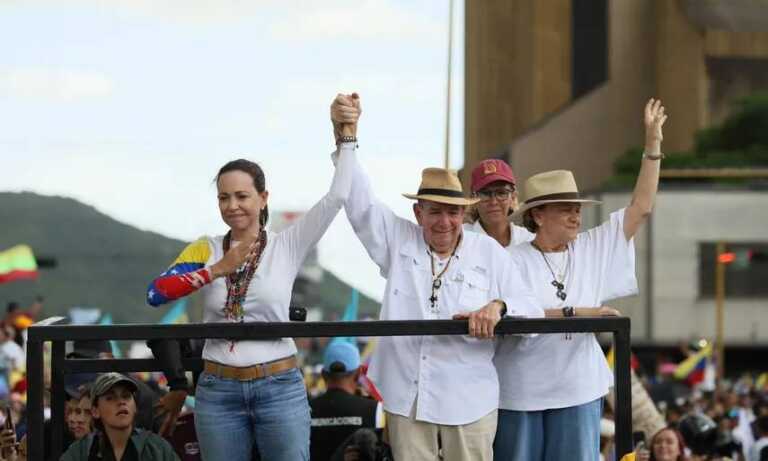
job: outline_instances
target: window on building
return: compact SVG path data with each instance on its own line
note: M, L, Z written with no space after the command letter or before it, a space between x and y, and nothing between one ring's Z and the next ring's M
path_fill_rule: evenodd
M572 96L574 100L586 94L608 79L608 7L607 0L572 0L571 8L572 14Z
M740 242L740 243L726 243L726 251L720 258L725 264L725 296L731 298L745 298L768 297L768 246L768 242ZM701 298L711 298L715 296L715 267L717 259L716 242L701 242L699 246L699 293Z

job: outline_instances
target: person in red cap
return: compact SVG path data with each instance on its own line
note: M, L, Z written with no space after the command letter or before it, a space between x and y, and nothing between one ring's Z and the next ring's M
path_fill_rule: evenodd
M512 169L505 161L498 159L487 159L482 161L472 170L471 179L471 188L472 196L480 200L474 207L470 214L471 222L464 225L465 230L487 234L499 242L504 248L508 249L517 244L533 240L535 235L523 227L510 223L509 217L517 206L516 180Z

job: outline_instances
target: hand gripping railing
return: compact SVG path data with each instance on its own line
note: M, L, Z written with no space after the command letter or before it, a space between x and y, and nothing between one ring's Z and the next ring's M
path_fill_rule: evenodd
M125 359L91 360L65 358L65 341L78 340L136 340L202 338L237 339L270 339L288 337L381 336L436 335L467 335L468 327L466 320L415 320L403 321L308 322L304 323L217 323L174 325L137 324L100 326L67 325L31 326L28 330L27 349L28 397L28 460L43 460L43 421L44 369L43 342L52 341L51 367L52 453L57 460L61 452L64 423L64 375L70 373L116 371L160 371L160 363L153 359ZM632 434L630 380L630 319L625 317L584 318L538 319L506 318L497 325L496 334L612 332L615 349L615 384L616 454L618 459L632 450L631 439ZM202 369L201 359L183 359L184 365L188 370Z

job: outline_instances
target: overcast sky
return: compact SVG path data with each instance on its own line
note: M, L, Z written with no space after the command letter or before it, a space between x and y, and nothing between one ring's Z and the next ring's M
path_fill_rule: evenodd
M358 91L363 99L359 157L369 173L378 196L399 214L411 217L410 203L399 194L417 190L422 167L442 165L445 113L448 1L366 0L271 1L199 0L1 0L0 9L0 190L71 196L129 225L185 240L226 231L218 215L212 178L219 167L231 158L245 157L260 163L266 171L271 210L306 210L327 191L333 172L328 155L333 146L327 107L337 92ZM319 245L321 264L366 293L380 300L385 283L358 243L342 211ZM463 163L463 2L456 1L451 148L455 169Z

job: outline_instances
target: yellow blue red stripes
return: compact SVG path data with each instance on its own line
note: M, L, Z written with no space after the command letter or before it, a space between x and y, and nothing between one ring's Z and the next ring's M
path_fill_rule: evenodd
M211 249L207 238L203 237L189 244L181 253L167 270L161 274L149 284L147 292L147 302L153 306L158 306L166 303L171 300L167 295L157 288L156 281L160 278L172 275L179 275L195 271L203 268L210 257L211 253Z

